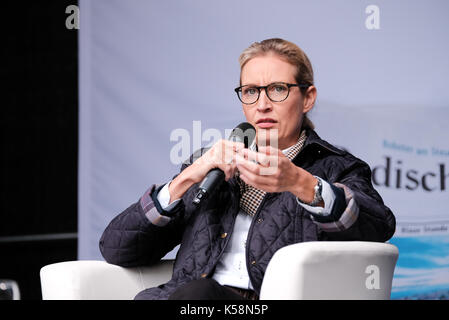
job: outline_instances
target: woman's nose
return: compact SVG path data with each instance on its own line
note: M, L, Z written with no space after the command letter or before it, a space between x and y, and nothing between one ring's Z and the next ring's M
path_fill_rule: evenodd
M271 101L268 97L265 90L262 89L260 92L259 98L257 102L257 110L261 112L266 112L266 111L271 109L272 108Z

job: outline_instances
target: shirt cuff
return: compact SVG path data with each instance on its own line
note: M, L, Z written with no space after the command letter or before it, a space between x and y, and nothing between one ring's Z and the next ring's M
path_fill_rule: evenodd
M319 228L326 232L340 232L348 229L357 221L359 214L359 208L356 202L355 202L352 190L344 185L339 183L334 183L334 188L337 188L338 192L343 194L344 198L343 203L340 203L339 196L337 196L337 203L336 207L343 207L343 212L335 216L333 212L330 216L334 216L332 219L328 218L317 215L311 214L311 218ZM334 208L333 211L341 211Z
M171 181L164 185L164 186L159 192L157 196L157 200L158 200L161 207L163 209L168 212L169 212L173 209L174 209L181 199L177 199L175 200L171 203L169 203L170 201L169 184L170 186Z
M297 202L309 212L319 215L323 216L327 216L331 214L334 204L336 196L333 190L328 182L320 178L320 179L322 183L322 196L324 204L324 208L319 206L312 206L305 204L301 202L297 199Z
M170 198L167 184L165 185L157 186L155 185L151 186L143 195L140 200L140 204L142 208L143 212L150 222L155 225L161 227L166 225L170 222L172 217L176 215L179 212L183 210L183 204L182 199L178 199L170 204L165 206L165 208L162 207L159 201L159 194L162 189L166 187L166 191L168 194L168 200L164 199L162 195L162 200L166 201L165 205L169 202Z
M153 224L160 227L167 225L170 222L171 218L167 216L161 214L157 208L155 203L152 198L152 194L157 191L158 187L156 185L152 185L143 195L140 200L140 205L146 218Z

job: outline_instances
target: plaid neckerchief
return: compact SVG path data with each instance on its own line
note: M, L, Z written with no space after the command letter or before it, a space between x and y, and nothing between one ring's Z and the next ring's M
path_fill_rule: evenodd
M266 193L265 191L258 189L247 184L237 176L237 180L239 184L241 196L240 201L240 208L244 211L251 216L254 216L258 208ZM291 147L290 148L287 153L286 156L289 160L293 160L296 156L301 150L304 145L306 138L305 130L302 131L296 144Z

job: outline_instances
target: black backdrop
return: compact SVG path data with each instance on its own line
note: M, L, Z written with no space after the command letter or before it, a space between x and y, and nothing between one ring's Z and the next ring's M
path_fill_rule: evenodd
M77 160L78 136L78 31L67 29L65 23L67 17L66 6L79 4L74 0L53 0L49 1L29 1L19 4L2 6L2 27L1 72L2 77L1 142L0 247L0 279L12 279L18 281L22 299L41 299L39 269L48 263L77 259Z

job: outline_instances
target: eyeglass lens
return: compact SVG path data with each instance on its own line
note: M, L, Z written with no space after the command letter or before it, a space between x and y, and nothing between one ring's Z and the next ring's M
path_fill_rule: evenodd
M289 93L289 88L286 84L278 83L269 84L266 88L262 88L254 86L246 86L242 87L240 94L240 99L241 97L242 102L250 104L256 102L258 99L260 94L260 90L265 89L269 99L273 101L278 102L282 101L286 99Z

